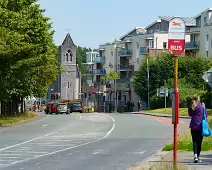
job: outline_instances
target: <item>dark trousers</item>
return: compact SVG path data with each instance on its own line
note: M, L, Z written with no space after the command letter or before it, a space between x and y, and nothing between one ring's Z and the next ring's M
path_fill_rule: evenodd
M202 133L202 131L191 130L192 139L193 143L193 151L195 155L196 153L198 158L200 155L202 143L203 138Z

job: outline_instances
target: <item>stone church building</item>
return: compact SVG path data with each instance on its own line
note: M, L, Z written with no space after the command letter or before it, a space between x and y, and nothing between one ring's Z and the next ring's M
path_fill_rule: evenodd
M72 39L69 33L68 33L65 38L61 46L59 46L59 57L60 65L64 67L66 71L59 75L58 80L54 83L52 85L49 89L48 96L48 100L52 100L51 99L52 94L58 93L59 99L68 99L66 100L80 99L81 97L81 78L79 68L77 64L76 63L76 48L77 48Z

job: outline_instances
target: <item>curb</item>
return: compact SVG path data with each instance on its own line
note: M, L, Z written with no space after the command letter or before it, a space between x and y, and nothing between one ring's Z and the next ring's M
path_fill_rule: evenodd
M133 112L133 114L141 114L150 116L161 117L167 117L165 118L169 117L167 118L172 118L172 115L156 114L151 113L139 112ZM188 119L192 119L188 116L179 116L179 118Z

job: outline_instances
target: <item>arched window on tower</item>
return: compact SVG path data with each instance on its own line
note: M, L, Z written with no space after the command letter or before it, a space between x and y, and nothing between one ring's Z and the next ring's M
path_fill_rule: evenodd
M73 58L73 56L71 50L70 49L66 52L65 57L66 57L65 60L67 62L72 62Z

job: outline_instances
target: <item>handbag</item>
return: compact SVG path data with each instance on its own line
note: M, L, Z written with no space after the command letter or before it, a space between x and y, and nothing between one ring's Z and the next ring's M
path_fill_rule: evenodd
M206 113L206 107L204 107L204 118L202 122L202 136L207 137L212 135L209 124L208 125L208 120L205 118L207 118Z

